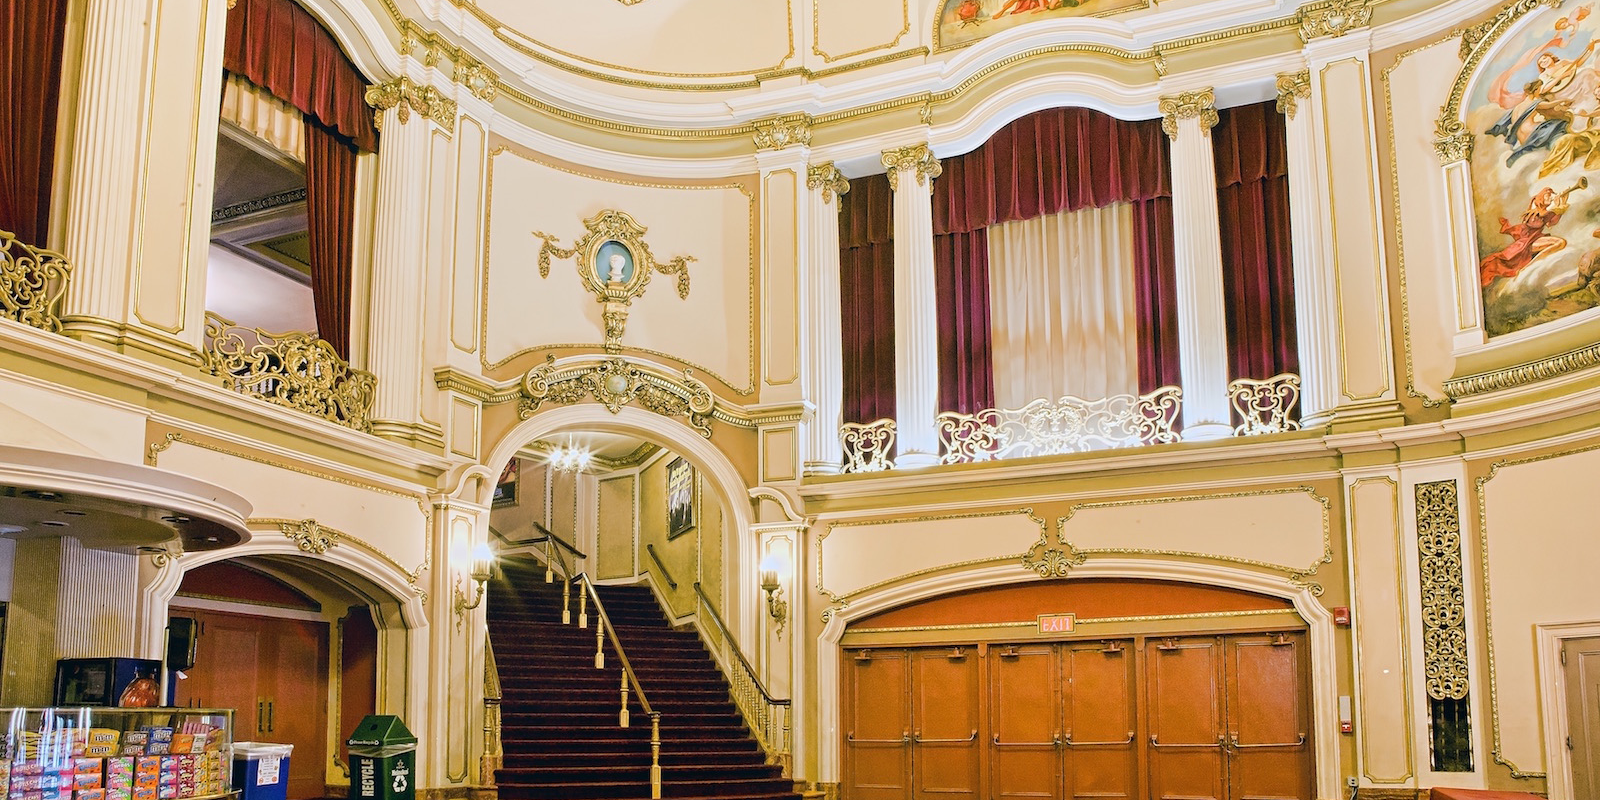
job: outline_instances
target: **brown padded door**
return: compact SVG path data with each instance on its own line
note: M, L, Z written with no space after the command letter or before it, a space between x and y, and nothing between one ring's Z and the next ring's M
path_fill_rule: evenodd
M1288 800L1310 800L1313 790L1310 765L1309 723L1302 677L1305 666L1305 636L1298 634L1231 635L1226 641L1229 745L1229 779L1233 798Z
M1068 797L1091 797L1100 800L1116 800L1138 796L1135 687L1134 656L1131 648L1122 643L1108 644L1098 642L1068 645L1063 648L1063 667L1067 688L1067 733L1064 739Z
M914 797L920 800L931 798L977 798L980 787L980 745L978 740L982 719L980 672L976 647L958 647L912 651L916 673L914 678L913 741Z
M845 662L848 691L845 726L846 732L845 796L857 800L905 800L910 797L911 753L910 670L908 653L903 650L874 650L846 653Z
M1011 798L1057 798L1062 796L1062 777L1060 769L1062 725L1061 678L1058 666L1058 646L1047 645L1006 645L991 647L988 652L990 683L990 754L992 795L999 800Z
M1149 639L1146 644L1146 688L1149 712L1149 774L1151 796L1165 800L1220 800L1225 793L1222 676L1222 649L1219 637Z

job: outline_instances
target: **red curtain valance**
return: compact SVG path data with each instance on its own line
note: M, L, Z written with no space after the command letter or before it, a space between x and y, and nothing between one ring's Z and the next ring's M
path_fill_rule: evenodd
M363 100L368 82L346 56L335 39L309 12L292 0L242 0L228 13L223 68L243 77L291 105L362 150L375 153L378 139L371 109Z
M1266 180L1286 179L1288 175L1286 134L1283 115L1276 111L1274 101L1219 110L1219 123L1211 132L1214 153L1217 183L1219 187Z
M1010 122L972 152L942 160L943 174L935 183L933 197L934 233L966 232L1000 223L1084 208L1170 196L1169 142L1158 120L1125 122L1091 109L1073 107L1042 110Z

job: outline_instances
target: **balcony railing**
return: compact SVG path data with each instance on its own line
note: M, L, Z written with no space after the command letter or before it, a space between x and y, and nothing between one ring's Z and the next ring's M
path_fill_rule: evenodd
M260 329L244 327L207 312L202 368L223 379L226 386L234 391L325 419L357 430L368 431L375 394L376 377L371 373L353 368L337 354L329 343L309 333L270 333Z
M941 463L953 464L1125 448L1177 442L1182 438L1176 427L1182 404L1182 389L1169 385L1143 395L1120 395L1092 401L1070 396L1055 400L1039 399L1017 409L985 409L974 414L943 412L936 419L941 448ZM1299 430L1301 425L1293 417L1299 398L1299 376L1285 373L1264 380L1238 379L1229 383L1228 396L1240 422L1234 429L1234 436L1252 436ZM894 469L895 420L881 419L868 423L846 423L840 429L844 460L843 473L875 472Z
M0 229L0 317L57 334L62 331L59 305L66 292L72 269L71 265L62 254L32 246L17 239L14 234Z

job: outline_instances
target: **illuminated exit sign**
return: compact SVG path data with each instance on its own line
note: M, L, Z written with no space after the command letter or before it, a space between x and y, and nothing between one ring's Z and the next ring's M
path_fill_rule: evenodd
M1040 615L1037 618L1039 634L1060 634L1073 632L1075 627L1075 614L1066 614Z

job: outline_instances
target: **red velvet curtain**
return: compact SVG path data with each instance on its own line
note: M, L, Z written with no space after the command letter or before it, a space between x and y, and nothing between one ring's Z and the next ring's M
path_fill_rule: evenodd
M940 270L967 276L970 285L981 272L985 290L983 317L984 341L971 346L987 349L987 247L946 243L945 238L962 234L985 237L988 225L1121 202L1132 203L1135 227L1135 277L1140 383L1141 392L1180 382L1175 294L1176 286L1170 180L1169 141L1157 120L1128 122L1086 108L1053 108L1027 115L1007 124L976 150L943 161L944 173L934 184L935 257L951 261ZM988 396L992 399L992 365L986 370L974 366L965 373L970 386L986 371ZM981 384L970 393L981 395Z
M1217 176L1230 378L1266 378L1284 372L1299 373L1297 348L1285 120L1272 101L1219 111L1219 124L1211 131Z
M838 198L839 207L843 375L843 421L862 423L896 415L892 192L885 174L877 174L851 180L850 191Z
M329 342L341 358L349 359L352 296L351 273L354 227L353 199L355 191L357 150L340 137L309 121L305 126L306 145L307 195L306 199L312 287L319 338Z
M14 233L21 242L44 247L47 242L63 47L67 0L0 0L0 83L0 229Z
M249 80L351 142L362 151L376 152L378 138L371 110L363 100L368 82L343 53L337 41L312 15L293 0L240 0L228 13L224 53L224 68Z
M995 406L994 377L991 336L987 228L980 228L972 231L935 234L934 244L938 331L939 411L970 413Z

